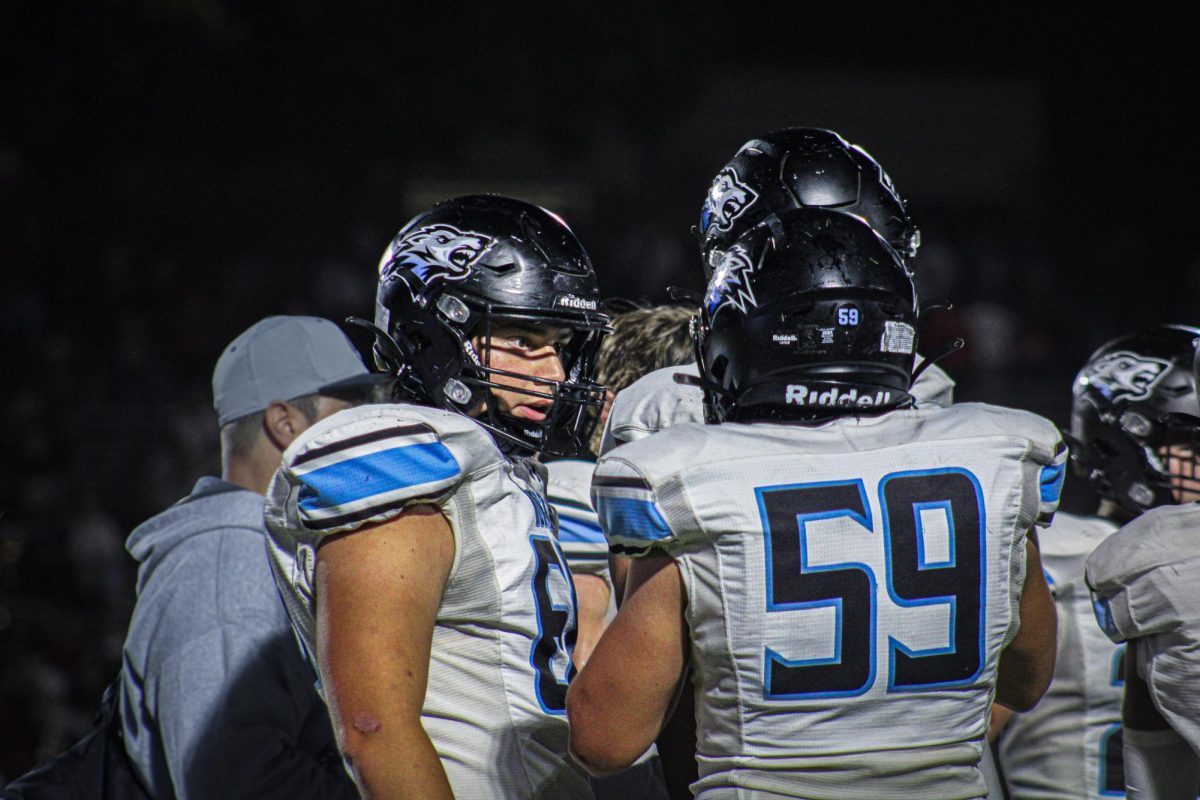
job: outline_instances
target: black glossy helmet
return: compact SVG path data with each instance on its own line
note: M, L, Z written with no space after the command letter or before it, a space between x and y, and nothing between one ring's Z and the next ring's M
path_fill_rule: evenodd
M584 448L603 402L604 390L591 379L600 339L607 330L607 316L600 311L599 289L589 256L566 224L557 215L523 201L495 195L474 195L447 200L417 215L399 231L380 260L375 319L375 357L378 367L396 376L400 398L474 416L494 433L504 448L569 456ZM497 322L520 322L569 329L574 335L559 349L566 380L554 381L498 370L491 366L490 334ZM490 388L514 389L493 380L499 374L532 381L539 389L525 394L554 400L545 420L536 423L501 413L490 400ZM470 340L478 335L483 345L479 353Z
M856 215L866 221L904 258L915 257L920 241L919 233L906 214L906 206L882 166L858 146L852 145L835 132L816 128L785 128L747 142L714 178L702 209L698 233L706 274L711 274L725 250L744 233L768 215L791 208L829 208Z
M1096 350L1074 380L1070 441L1072 464L1100 495L1117 503L1128 513L1135 516L1152 507L1177 503L1173 490L1196 478L1194 464L1186 464L1186 472L1171 472L1161 453L1172 444L1188 445L1195 454L1197 436L1200 432L1200 407L1197 400L1193 342L1200 336L1200 328L1180 325L1163 325L1112 340Z
M796 209L768 217L729 246L711 277L695 329L697 354L710 422L780 419L818 420L849 413L868 413L911 404L910 388L916 342L917 305L911 277L899 255L871 227L854 215L820 209Z

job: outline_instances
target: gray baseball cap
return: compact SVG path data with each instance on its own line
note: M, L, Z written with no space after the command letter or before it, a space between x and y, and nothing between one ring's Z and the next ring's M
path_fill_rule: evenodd
M318 394L367 397L371 389L387 377L369 373L347 336L332 321L310 316L271 316L253 325L230 343L219 358L213 373L213 399L220 426L266 409L272 402L291 400L302 396Z

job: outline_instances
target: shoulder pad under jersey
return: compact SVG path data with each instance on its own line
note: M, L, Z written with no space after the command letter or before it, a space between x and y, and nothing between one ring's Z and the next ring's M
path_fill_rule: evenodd
M1200 504L1191 503L1183 506L1161 506L1147 511L1127 524L1099 545L1087 559L1086 578L1092 590L1097 620L1110 638L1117 642L1167 631L1183 623L1182 617L1200 605L1200 536Z
M918 407L936 406L945 408L952 405L955 383L945 371L935 364L931 364L921 373L911 387L909 391ZM917 353L916 364L920 364L923 359Z
M287 449L268 496L267 519L325 535L356 528L367 522L381 522L395 516L411 504L440 504L467 477L503 463L504 458L485 429L467 417L433 408L397 403L362 406L340 412L310 427Z
M631 555L645 554L651 547L675 544L678 532L697 528L684 497L680 466L692 463L692 456L704 445L706 425L686 424L673 427L650 440L642 439L623 445L600 459L592 480L592 501L613 552Z
M602 455L620 445L643 438L666 428L689 422L704 422L703 390L693 380L698 379L699 373L695 363L656 370L647 374L619 393L615 398L605 427L601 449Z

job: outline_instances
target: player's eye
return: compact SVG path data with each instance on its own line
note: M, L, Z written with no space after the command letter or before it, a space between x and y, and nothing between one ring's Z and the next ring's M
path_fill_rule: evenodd
M518 334L515 334L504 337L503 342L506 346L516 349L528 350L534 349L534 344L530 336Z

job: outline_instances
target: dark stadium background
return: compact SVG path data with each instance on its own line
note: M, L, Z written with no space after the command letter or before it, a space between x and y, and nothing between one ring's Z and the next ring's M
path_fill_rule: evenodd
M882 11L843 3L583 5L196 0L0 1L0 476L0 778L10 778L78 736L117 665L135 574L121 543L132 526L184 494L198 475L217 470L216 430L209 403L210 369L223 346L250 323L270 313L370 314L375 261L394 230L415 210L446 195L487 190L519 195L561 211L589 247L608 295L662 301L671 283L698 289L700 272L690 231L709 178L749 135L785 125L829 126L866 147L889 169L924 234L917 275L924 297L947 296L956 307L930 324L924 349L961 334L968 348L945 365L959 381L958 397L1027 407L1067 423L1071 377L1091 349L1113 335L1160 321L1200 321L1195 157L1196 58L1193 28L1158 11L1101 12L1079 3L1017 13L975 9L940 14L897 3ZM1065 507L1084 510L1092 500L1074 480Z

